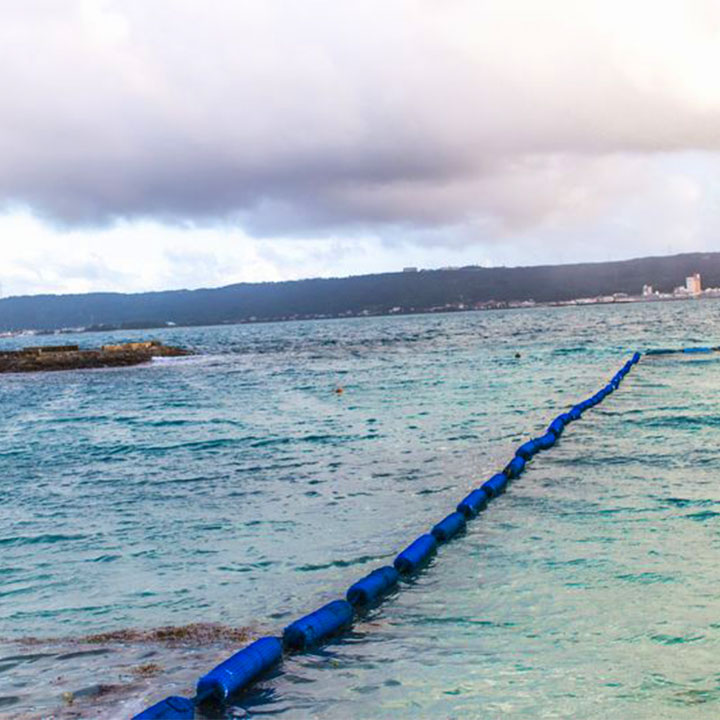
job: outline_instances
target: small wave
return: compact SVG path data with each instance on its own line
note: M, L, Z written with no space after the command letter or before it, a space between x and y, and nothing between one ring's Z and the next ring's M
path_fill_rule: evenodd
M61 542L86 539L89 536L81 534L66 535L60 534L45 534L34 536L20 536L0 538L0 546L4 545L8 546L23 545L28 545L44 543L51 544Z
M720 512L708 510L689 514L685 516L688 519L698 522L704 522L714 518L720 516Z

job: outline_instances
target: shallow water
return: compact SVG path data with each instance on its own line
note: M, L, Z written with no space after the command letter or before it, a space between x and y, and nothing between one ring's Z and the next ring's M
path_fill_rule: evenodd
M342 594L351 582L383 563L443 516L472 488L505 464L519 442L536 433L560 410L599 389L637 347L719 343L720 303L702 301L239 326L68 336L85 345L149 335L195 348L202 354L126 369L0 376L0 638L0 717L124 717L169 694L189 694L198 675L239 646L233 628L250 635L279 632L287 622ZM572 718L711 718L720 712L720 628L717 553L720 536L718 357L650 357L625 379L620 390L574 424L554 449L537 457L520 480L414 581L356 626L353 633L315 653L294 657L233 709L235 716L282 713L285 718ZM217 622L219 632L171 640L140 635L88 640L89 634Z

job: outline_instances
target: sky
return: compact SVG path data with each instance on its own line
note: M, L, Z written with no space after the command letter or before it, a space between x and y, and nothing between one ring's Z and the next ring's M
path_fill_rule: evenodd
M128 292L400 270L403 266L518 265L595 261L720 249L720 4L714 0L301 0L0 0L0 294L7 295L107 290Z

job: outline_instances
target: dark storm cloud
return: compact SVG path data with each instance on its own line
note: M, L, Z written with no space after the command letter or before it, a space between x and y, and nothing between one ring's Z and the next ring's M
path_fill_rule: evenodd
M547 222L572 222L607 208L631 187L640 192L657 182L636 158L693 150L716 152L720 147L720 92L713 72L720 60L716 38L720 12L714 3L587 2L480 2L419 0L291 3L278 0L187 2L29 2L4 6L0 45L0 198L7 207L20 205L65 226L101 225L120 219L151 218L165 222L239 222L251 235L320 235L336 232L417 232L418 241L443 242L433 228L452 228L452 242L469 242L474 232L518 231Z

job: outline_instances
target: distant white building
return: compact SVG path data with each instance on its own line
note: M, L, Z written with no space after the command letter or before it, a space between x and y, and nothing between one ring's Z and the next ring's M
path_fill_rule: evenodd
M643 286L642 293L643 297L645 297L652 296L654 291L652 285L646 285L648 284L644 285Z
M695 295L699 295L702 291L701 282L701 278L699 272L687 277L686 278L686 291L690 294Z
M403 272L408 273L413 273L418 272L418 268L416 267L409 266L403 268Z

